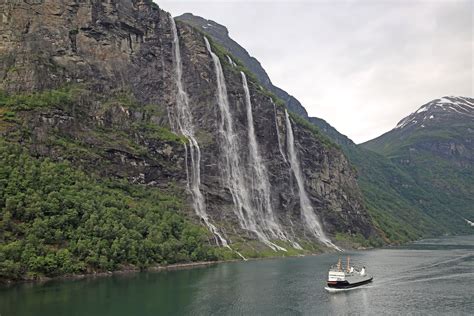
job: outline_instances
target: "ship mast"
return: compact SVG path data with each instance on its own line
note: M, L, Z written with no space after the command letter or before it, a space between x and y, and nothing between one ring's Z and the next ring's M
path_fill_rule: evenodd
M339 272L340 271L342 270L342 266L341 259L340 257L337 264L337 268Z
M347 262L346 271L349 272L350 272L350 256L347 256Z

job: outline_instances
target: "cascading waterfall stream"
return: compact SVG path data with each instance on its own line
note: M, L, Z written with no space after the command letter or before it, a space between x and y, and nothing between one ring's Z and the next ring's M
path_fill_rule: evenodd
M186 137L189 143L189 153L191 160L190 168L188 168L188 148L185 144L186 160L185 159L188 187L192 196L195 211L199 217L203 220L205 224L214 235L217 242L226 247L229 247L227 242L219 232L216 226L212 224L206 211L206 207L204 197L200 189L201 182L200 169L201 151L198 143L195 137L194 128L192 121L192 116L189 104L189 100L183 86L182 77L182 64L179 40L177 29L174 19L170 16L173 35L173 58L175 73L175 81L177 89L176 100L176 112L174 118L176 120L171 120L172 115L169 115L171 124L175 133L179 133Z
M221 63L218 57L212 50L208 39L204 37L207 49L212 58L214 64L217 81L217 98L219 110L221 118L219 126L219 132L222 139L221 148L224 160L221 169L225 183L231 193L234 205L234 211L242 228L255 233L258 239L274 250L281 250L282 248L271 242L261 228L261 226L265 226L265 220L262 213L258 213L253 205L245 175L245 171L240 160L240 151L237 140L237 136L234 132L233 121L229 105L226 83Z
M322 243L339 251L341 251L341 249L332 243L329 238L325 234L319 220L312 207L308 196L304 186L304 182L299 162L295 148L293 131L290 119L287 111L285 109L285 114L287 133L287 138L288 156L291 169L296 179L299 193L300 206L303 219L308 228Z
M276 104L271 99L272 105L273 103L274 110L275 126L277 134L277 139L280 153L285 163L287 163L288 162L285 155L284 156L284 152L282 148L281 137L279 129L277 117L277 113Z
M236 67L237 66L236 64L229 55L226 55L227 58L229 63L232 67Z
M246 76L244 72L241 72L243 87L245 94L245 98L248 128L248 137L250 164L251 168L249 176L252 180L251 185L254 199L256 204L257 214L263 214L265 222L265 226L269 231L272 237L291 242L282 230L274 215L271 202L270 184L267 171L262 161L259 151L255 133L251 99ZM276 245L274 245L280 250L287 250ZM293 242L294 245L300 246Z

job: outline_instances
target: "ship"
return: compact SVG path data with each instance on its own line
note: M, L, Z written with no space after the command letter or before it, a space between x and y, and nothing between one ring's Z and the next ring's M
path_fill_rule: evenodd
M346 290L355 288L373 282L373 276L369 275L366 270L365 266L359 269L354 267L350 265L350 257L347 257L347 264L344 270L342 266L341 259L339 259L337 265L331 267L328 274L327 286L325 289L331 292L332 291Z

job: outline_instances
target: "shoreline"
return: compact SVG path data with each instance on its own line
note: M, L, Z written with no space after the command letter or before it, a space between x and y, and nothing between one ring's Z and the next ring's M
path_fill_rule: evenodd
M169 271L190 269L209 266L222 263L239 262L244 260L233 259L235 260L200 261L196 262L181 263L166 265L159 265L151 266L145 269L141 269L133 267L123 268L118 270L101 272L97 272L77 274L69 274L52 277L42 277L35 279L5 280L0 280L0 288L24 284L42 284L54 281L78 280L100 278L122 275L130 275L142 272L154 272Z
M69 274L52 277L42 277L35 279L5 280L0 280L0 288L14 286L22 284L42 284L54 281L61 281L90 279L101 278L123 275L131 275L143 272L156 272L182 270L207 267L209 266L226 263L254 261L303 257L316 256L332 252L321 252L319 253L312 253L287 256L262 257L252 258L247 258L247 260L238 259L209 261L202 261L164 265L159 265L151 266L145 269L141 269L132 267L127 267L117 270L111 271L76 274ZM363 250L377 249L375 248L363 248L359 249L345 249L348 250L358 250L365 251Z
M164 265L156 265L148 267L145 269L141 269L133 267L125 267L121 269L112 271L98 272L75 274L69 274L52 277L42 277L35 279L4 280L0 280L0 288L14 286L22 284L42 284L54 281L61 281L91 279L109 277L121 275L131 275L143 272L156 272L169 271L182 270L206 267L224 263L241 262L265 260L314 256L330 253L331 252L322 252L318 253L312 253L289 256L260 257L254 258L247 258L247 260L237 259L210 261L202 261ZM360 250L369 250L367 249L357 249ZM376 248L368 248L372 250ZM355 250L353 249L345 249L348 250Z
M320 255L330 253L332 252L320 252L318 253L312 253L287 256L262 257L252 258L247 258L247 260L238 259L209 261L202 261L172 264L168 265L156 265L148 267L145 269L141 269L134 267L124 267L120 269L112 271L97 272L77 274L69 274L51 277L47 277L45 276L34 279L4 280L0 280L0 288L4 288L24 284L42 284L54 281L66 281L101 278L122 275L130 275L142 272L156 272L181 270L205 267L224 263L241 262L273 259L294 258ZM380 249L381 248L359 248L357 249L349 247L344 251Z
M112 271L86 273L80 274L69 274L52 277L42 277L35 279L5 280L0 280L0 288L5 288L22 284L42 284L54 281L61 281L91 279L108 277L122 275L130 275L142 272L156 272L181 270L205 267L224 263L241 262L246 262L245 260L237 259L232 259L230 260L204 261L171 264L169 265L157 265L151 266L145 269L141 269L133 267L125 267L121 269ZM363 251L388 248L395 248L405 244L410 244L421 240L438 237L426 237L411 241L398 245L385 245L381 247L373 247L347 248L342 253L346 251ZM248 258L247 261L251 261L275 259L292 258L314 256L330 253L332 252L322 252L320 253L313 253L288 256L262 257L252 258ZM439 236L443 238L448 236Z

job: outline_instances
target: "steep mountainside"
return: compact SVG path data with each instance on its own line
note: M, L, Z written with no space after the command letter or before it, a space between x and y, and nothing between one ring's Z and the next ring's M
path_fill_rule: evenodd
M416 178L417 170L409 170L381 154L357 145L346 136L340 133L323 119L308 116L301 104L287 101L286 105L290 110L295 111L318 128L334 142L340 146L349 160L356 168L358 172L358 183L363 193L365 202L373 220L388 242L396 242L412 240L423 236L469 232L469 228L458 218L453 220L448 209L457 207L456 198L447 200L443 207L437 206L437 210L443 214L434 214L430 210L436 203L426 201L440 199L436 196L439 192L430 187L419 183ZM226 27L212 21L188 13L176 18L200 29L222 45L245 65L254 71L259 81L282 99L286 100L287 93L283 94L271 87L271 81L259 62L254 58L241 46L229 37L229 33ZM452 126L441 125L443 130L462 140L463 135L469 135L470 129L460 130ZM463 200L469 192L465 190L461 194ZM467 163L464 156L463 160L451 163ZM468 155L461 147L462 155ZM465 106L457 111L464 112ZM450 170L450 166L446 166L446 170ZM438 169L440 175L444 172ZM294 104L299 104L295 109Z
M420 107L417 111L400 121L394 129L375 139L361 145L366 148L384 155L412 176L420 188L424 189L426 193L420 200L424 205L426 212L452 228L467 226L464 218L471 219L474 215L472 205L474 205L474 99L466 97L444 97L432 101Z
M0 4L2 15L0 53L0 134L8 153L2 161L8 162L20 155L33 167L26 169L22 165L6 164L0 202L2 213L2 228L0 255L9 264L1 270L15 276L31 273L51 275L65 273L116 269L122 267L145 267L151 264L245 256L278 255L313 252L335 247L335 239L356 238L363 243L378 237L365 208L353 169L341 151L298 116L287 113L245 67L233 63L219 46L203 37L202 32L184 23L178 23L151 1L135 0L75 2L71 1L45 1ZM100 190L117 195L121 203L113 203L113 198L100 199ZM71 200L55 193L63 190L82 197ZM95 183L100 189L82 190L86 182ZM221 252L213 252L209 244L221 246ZM62 178L60 174L63 169L74 176ZM129 237L121 238L123 229L130 229ZM22 198L25 194L39 197L30 201ZM197 224L208 229L206 234L195 228ZM75 262L74 269L58 268L68 266L68 262ZM46 184L38 188L32 184L41 180ZM43 195L51 204L38 203ZM84 236L95 236L92 240L83 241ZM146 210L155 207L157 215ZM91 202L84 197L92 193Z

